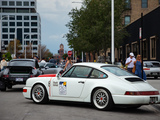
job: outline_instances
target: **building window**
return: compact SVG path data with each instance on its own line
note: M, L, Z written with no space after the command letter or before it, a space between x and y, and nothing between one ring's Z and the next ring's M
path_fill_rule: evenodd
M148 0L141 0L141 7L143 8L147 8L148 6Z
M137 56L139 52L139 48L137 42L133 42L135 43L132 43L132 52L134 53L135 57Z
M17 16L17 20L22 20L22 16Z
M2 22L2 26L8 26L8 22Z
M12 35L11 33L10 38L10 39L14 39L15 38L13 33Z
M31 6L35 6L35 2L31 2Z
M33 45L38 45L38 42L37 41L33 41Z
M7 1L2 1L2 6L7 6Z
M156 59L156 38L154 37L153 36L150 40L150 58L152 59Z
M6 32L4 33L8 32L8 28L4 28L3 27L2 32Z
M9 6L15 6L15 2L13 1L9 1Z
M15 9L13 8L6 8L2 9L3 11L1 12L6 13L15 13Z
M21 9L22 8L18 8L17 11L17 13L29 13L29 9L25 8Z
M31 16L31 20L37 20L37 16Z
M24 26L29 26L29 22L24 22Z
M29 16L24 16L24 20L29 20Z
M29 2L25 1L24 4L24 6L29 6Z
M147 53L148 49L147 40L143 40L143 59L146 60L147 60Z
M24 32L27 33L29 33L29 28L24 28Z
M160 4L160 0L159 0L159 4Z
M37 22L31 22L31 26L37 26Z
M37 35L31 35L31 39L37 39Z
M8 16L4 15L3 15L1 19L4 20L8 20Z
M16 4L18 6L22 6L22 2L21 1L17 1Z
M17 26L22 26L22 22L17 22Z
M9 17L10 20L15 20L15 16L11 15Z
M24 37L24 39L29 39L30 38L28 34L25 34Z
M126 57L130 55L129 54L131 51L129 44L127 44L126 47Z
M131 9L131 4L130 0L125 0L126 6L125 5L126 9Z
M7 34L3 34L2 38L4 39L8 39L8 35Z
M33 47L33 50L37 50L37 47Z
M11 33L15 32L15 29L14 28L10 28L10 32L13 32Z
M37 28L33 28L32 27L31 32L37 32Z
M130 16L125 16L125 20L124 18L125 22L124 20L125 24L124 22L125 26L129 24L130 24Z
M10 22L10 26L15 26L15 22Z

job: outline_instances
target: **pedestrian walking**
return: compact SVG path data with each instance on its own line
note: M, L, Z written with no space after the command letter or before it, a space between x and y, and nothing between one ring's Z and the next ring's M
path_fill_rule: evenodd
M64 68L63 71L68 70L72 65L71 59L72 58L68 57L65 59L67 60Z
M52 57L49 61L51 63L57 64L56 63L56 61L53 56Z
M1 69L2 72L7 66L7 63L4 57L3 57L0 63Z
M41 61L41 63L46 63L44 56Z
M137 55L136 60L134 63L134 64L136 67L135 74L141 78L142 78L142 71L143 73L143 79L146 80L146 74L145 73L141 68L142 59L141 61L141 55Z
M133 53L131 52L129 55L129 56L126 61L125 64L126 65L128 66L127 69L129 72L132 72L132 70L134 66L134 61L136 61L136 60Z

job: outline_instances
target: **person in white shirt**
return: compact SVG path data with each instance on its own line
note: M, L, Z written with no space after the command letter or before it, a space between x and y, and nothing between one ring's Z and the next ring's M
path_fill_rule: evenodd
M132 52L128 55L130 55L130 57L128 57L125 63L125 65L128 65L127 70L130 72L132 72L132 70L134 66L134 61L136 61L136 60L133 53Z
M42 58L41 63L46 63L45 58Z

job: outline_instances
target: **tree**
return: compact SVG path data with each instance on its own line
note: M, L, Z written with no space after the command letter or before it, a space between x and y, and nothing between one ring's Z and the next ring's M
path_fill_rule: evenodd
M10 41L9 45L8 43L7 52L8 52L12 54L14 54L14 44L15 40L11 41ZM21 49L21 44L19 40L16 40L16 55L18 55L18 54Z
M82 7L78 10L76 7L76 9L72 9L70 13L69 11L69 17L70 15L71 19L66 26L69 28L69 33L65 34L70 48L74 48L75 51L95 52L96 51L102 50L106 51L107 49L111 47L111 0L84 0ZM122 14L125 9L125 4L124 0L116 0L115 3L115 14L114 12L115 18L115 46L117 47L122 39L124 37L127 35L126 31L122 28L124 27L122 23Z
M45 45L39 45L38 48L38 56L41 57L40 59L44 57L47 58L48 57L52 57L54 55L48 50L50 49L47 49Z

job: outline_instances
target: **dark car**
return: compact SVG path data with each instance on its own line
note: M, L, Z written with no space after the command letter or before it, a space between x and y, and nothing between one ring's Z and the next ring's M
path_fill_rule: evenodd
M64 69L60 67L54 64L54 63L47 62L45 63L39 63L39 65L40 67L43 72L43 74L56 74L60 72L60 71Z
M31 77L36 77L42 74L42 72L39 68L38 62L36 60L32 59L14 59L9 62L7 67L1 74L2 77L0 83L0 90L5 91L6 89L6 87L11 88L12 88L13 85L20 84L26 84L26 80Z

